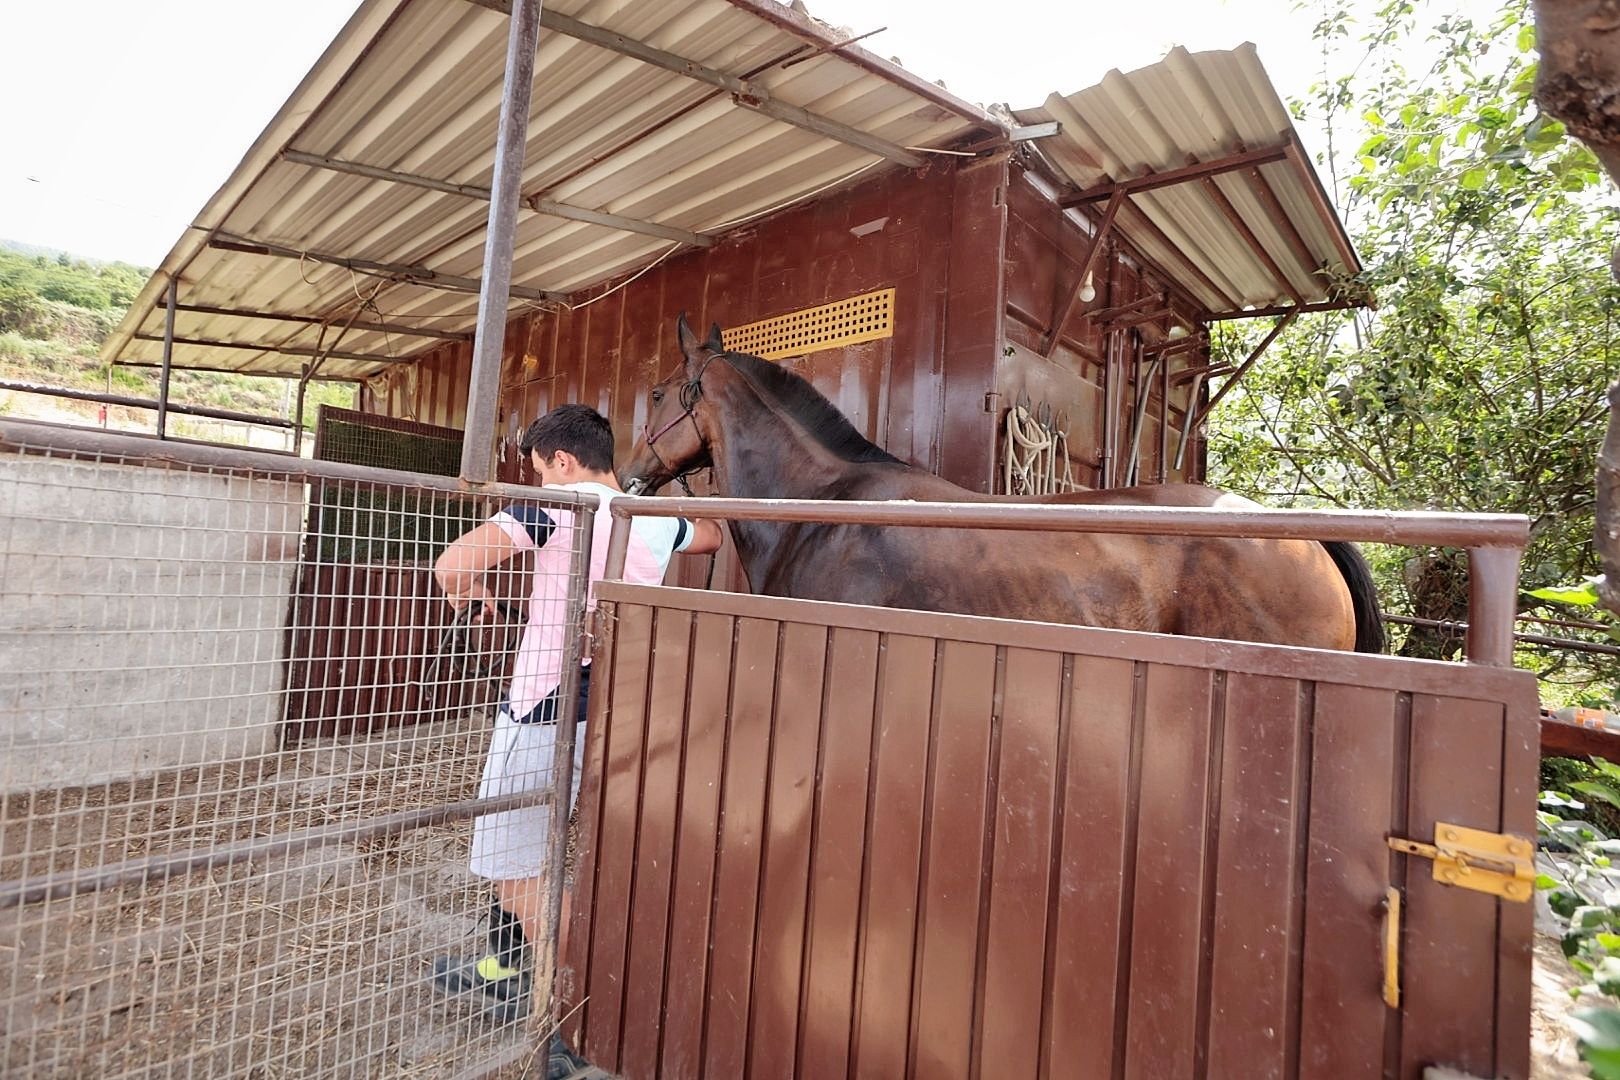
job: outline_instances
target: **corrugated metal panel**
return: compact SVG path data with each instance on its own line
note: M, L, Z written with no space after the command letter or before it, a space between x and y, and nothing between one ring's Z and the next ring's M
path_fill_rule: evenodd
M1124 213L1115 226L1159 265L1180 270L1190 261L1209 281L1191 277L1184 283L1211 314L1293 303L1290 288L1308 303L1333 299L1332 282L1360 271L1341 225L1328 208L1315 174L1300 155L1290 117L1271 84L1251 43L1233 51L1191 53L1177 47L1162 62L1128 73L1112 72L1098 85L1068 96L1052 94L1041 108L1016 112L1022 123L1061 122L1062 134L1043 143L1043 150L1080 190L1271 147L1291 147L1295 157L1257 166L1284 211L1287 222L1280 221L1249 170L1227 172L1211 178L1287 280L1279 281L1202 182L1197 180L1134 194L1130 201L1152 224ZM1308 250L1310 264L1287 231L1292 227Z
M481 271L487 204L479 199L293 163L281 155L290 150L466 185L489 185L507 35L506 17L465 0L367 0L163 263L103 352L137 364L160 360L162 327L166 275L179 275L181 305L346 319L359 301L368 301L363 320L390 328L351 331L338 346L345 353L386 358L418 354L431 341L408 333L414 326L466 332L475 318L477 295L393 282L305 258L279 258L209 247L209 237L222 232L293 250L431 268L440 274L476 279ZM546 199L696 232L716 232L741 219L814 193L885 159L735 104L727 92L577 39L547 30L537 60L523 192ZM767 18L724 0L561 0L546 9L751 80L781 101L902 146L937 146L996 123L981 111L868 56L823 55L783 69L781 61L810 48L788 9ZM536 289L568 294L636 267L670 248L670 240L525 211L520 214L512 281ZM320 339L320 326L181 310L176 337L193 342L238 342L310 350ZM178 366L295 374L307 356L185 343L175 348ZM326 376L356 378L379 370L377 361L333 358L321 370Z
M1526 833L1531 826L1535 692L1528 672L1283 648L934 614L602 583L603 620L580 806L581 854L559 984L570 1036L591 1061L630 1080L657 1077L1283 1077L1414 1076L1438 1060L1476 1076L1526 1076L1531 907L1435 883L1424 863L1390 858L1387 835L1431 836L1440 820ZM1398 1010L1382 1002L1381 904L1390 886L1402 889L1406 916Z

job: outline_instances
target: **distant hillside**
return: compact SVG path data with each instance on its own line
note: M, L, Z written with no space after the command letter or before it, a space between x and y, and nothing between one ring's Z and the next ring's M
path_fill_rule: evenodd
M96 356L103 341L115 329L151 271L122 262L99 262L32 245L0 241L0 378L66 388L107 391L134 397L156 398L158 373L150 369L117 367L110 372ZM288 380L218 373L175 371L171 380L171 399L179 403L220 407L272 416L290 416L292 398ZM0 414L67 422L100 423L98 405L18 392L0 392ZM253 432L246 427L176 416L173 429L176 434L215 441L246 442ZM354 390L349 384L316 382L306 396L306 425L311 424L320 403L353 406ZM126 430L152 431L155 416L151 410L109 409L107 425ZM258 429L254 445L275 445L262 437L269 429Z

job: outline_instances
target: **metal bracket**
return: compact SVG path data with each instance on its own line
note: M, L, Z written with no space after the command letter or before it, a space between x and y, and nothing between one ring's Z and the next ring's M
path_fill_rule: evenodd
M1533 894L1533 844L1526 838L1509 834L1493 833L1444 822L1436 822L1434 844L1391 836L1386 840L1391 850L1432 860L1434 881L1491 894L1516 902L1528 902Z

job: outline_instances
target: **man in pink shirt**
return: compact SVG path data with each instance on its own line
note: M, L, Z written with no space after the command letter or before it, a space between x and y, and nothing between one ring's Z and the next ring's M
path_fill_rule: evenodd
M436 561L435 576L455 609L480 601L489 612L494 604L483 577L520 553L534 552L533 582L525 630L514 662L511 682L497 717L479 793L481 798L532 790L552 782L565 653L574 513L519 504L507 507L453 542ZM473 1001L492 1018L511 1021L528 1013L529 977L522 969L525 942L543 934L543 876L549 869L551 808L542 804L475 818L470 864L472 874L494 881L497 900L491 911L488 955L475 958L438 958L433 982L441 991ZM598 495L602 502L594 517L588 605L594 607L594 583L603 576L611 526L608 502L625 497L612 470L613 436L608 420L586 405L563 405L532 423L520 443L543 485ZM674 552L707 553L720 547L722 534L716 522L665 518L634 519L624 581L659 585ZM577 798L590 670L587 656L580 674L574 784Z

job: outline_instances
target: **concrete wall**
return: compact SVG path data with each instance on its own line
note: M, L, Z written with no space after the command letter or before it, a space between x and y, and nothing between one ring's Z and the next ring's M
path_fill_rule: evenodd
M281 710L285 621L301 536L304 485L207 473L44 458L0 458L0 791L104 782L173 767L254 756L273 749Z

